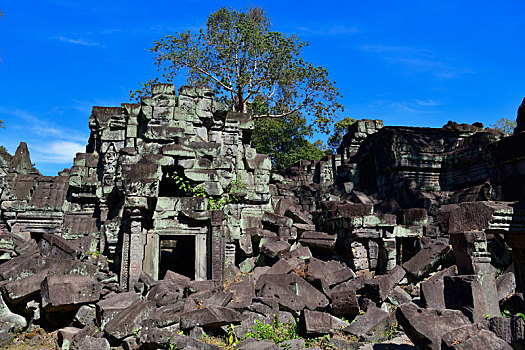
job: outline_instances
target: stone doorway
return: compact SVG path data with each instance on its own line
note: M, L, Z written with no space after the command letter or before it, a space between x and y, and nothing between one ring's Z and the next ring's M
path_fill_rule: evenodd
M167 271L170 270L195 280L195 241L196 235L172 235L170 236L161 236L160 239L159 266L159 279L163 279Z

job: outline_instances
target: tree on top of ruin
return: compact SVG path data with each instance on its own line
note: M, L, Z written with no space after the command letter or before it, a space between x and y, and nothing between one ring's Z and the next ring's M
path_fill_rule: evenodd
M232 111L249 113L255 118L284 118L293 115L310 118L315 129L327 133L335 115L344 109L338 100L342 97L335 86L335 81L330 80L326 69L305 61L301 56L302 49L309 44L301 41L294 35L288 35L270 30L271 23L264 10L258 7L251 7L244 12L233 9L223 8L209 15L205 28L196 33L188 31L174 34L155 42L150 51L154 53L157 68L165 81L172 82L177 74L182 71L187 74L187 83L196 86L207 86L213 89L216 98L229 104ZM141 84L143 88L131 93L132 98L145 94L152 84L159 82L159 77Z

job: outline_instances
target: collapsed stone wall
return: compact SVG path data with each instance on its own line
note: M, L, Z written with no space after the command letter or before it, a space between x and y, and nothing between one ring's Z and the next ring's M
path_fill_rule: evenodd
M67 239L92 238L89 249L106 253L115 262L112 268L119 273L123 288L131 288L143 271L159 279L165 272L162 255L175 254L177 241L193 253L187 256L196 263L185 274L193 278L222 280L224 265L235 264L247 272L276 258L261 253L261 246L275 241L307 245L319 255L343 261L354 269L385 273L407 260L418 250L418 238L424 236L449 240L437 223L437 212L440 205L481 200L505 199L499 175L498 147L492 146L493 152L487 152L488 147L500 139L502 135L475 125L449 123L441 128L384 127L381 120L361 120L350 126L336 154L314 162L302 161L287 170L284 177L270 172L271 163L268 157L257 153L249 144L254 123L247 115L231 113L205 89L182 87L177 95L172 84L160 84L153 87L151 96L145 97L137 104L124 103L121 107L94 107L89 122L91 132L86 152L77 154L72 168L55 177L42 177L31 167L27 147L16 152L15 156L3 155L2 229L28 238L46 233L56 233ZM239 203L229 203L224 210L209 211L208 198L184 193L176 179L202 187L210 198L226 197L236 183L242 186Z
M172 84L153 85L152 96L120 107L94 107L89 122L91 133L85 153L76 154L73 167L55 177L43 176L32 166L26 144L21 144L14 156L0 150L0 330L22 329L33 323L54 329L74 324L59 331L62 348L109 348L110 344L130 348L155 348L167 345L217 348L174 332L181 330L197 338L203 329L226 333L226 324L237 324L236 333L239 337L249 332L256 319L271 323L275 314L292 321L301 316L301 333L306 337L341 332L368 342L384 338L393 317L416 346L435 349L477 348L481 344L503 349L525 343L523 319L498 317L501 311L524 312L525 272L525 210L522 204L525 175L523 171L525 132L507 137L478 125L460 125L450 122L442 128L385 127L380 120L362 120L350 127L337 154L315 162L299 162L282 175L271 173L271 161L249 145L254 122L245 114L229 113L206 89L182 87L177 95ZM210 202L223 199L227 204L213 209ZM345 339L330 346L352 346ZM350 326L337 316L354 318ZM251 349L249 341L238 348ZM505 270L497 279L496 269Z

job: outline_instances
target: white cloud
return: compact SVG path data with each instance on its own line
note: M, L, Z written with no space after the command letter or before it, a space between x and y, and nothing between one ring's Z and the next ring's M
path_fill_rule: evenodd
M355 34L360 31L355 27L351 27L343 25L336 25L332 26L320 26L312 27L302 26L295 29L304 34L323 36L340 36L351 35Z
M436 101L431 99L423 100L415 99L416 103L421 106L438 106L442 104Z
M68 43L76 45L87 46L100 46L100 43L79 38L77 39L69 38L62 36L55 36L57 37L52 37L62 42Z
M385 45L380 44L376 45L364 45L359 47L360 50L373 54L379 57L383 60L393 65L403 66L413 71L428 73L440 79L450 79L466 73L470 73L469 69L456 67L448 58L444 59L440 57L432 51L425 48L397 45Z
M80 153L85 152L85 145L69 141L55 141L48 143L43 143L32 147L33 154L31 155L33 160L36 162L49 163L71 163L75 157L76 153Z

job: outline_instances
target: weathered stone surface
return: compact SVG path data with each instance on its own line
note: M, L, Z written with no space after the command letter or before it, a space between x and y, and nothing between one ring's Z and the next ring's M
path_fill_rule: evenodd
M509 344L513 345L514 347L519 348L525 343L525 322L521 316L515 316L511 318L499 316L495 316L488 319L488 325L490 330L495 333L498 337L502 339Z
M441 241L429 239L425 237L421 237L422 249L413 257L410 260L403 264L403 268L412 275L419 278L423 276L434 268L444 257L450 251L450 247L445 243Z
M214 328L232 323L237 323L241 321L241 317L240 313L230 308L213 306L211 307L203 308L181 314L180 321L181 329L189 329L198 326Z
M88 336L87 337L83 337L78 343L78 349L87 350L108 350L110 349L110 345L107 339L103 338L96 338Z
M349 288L331 292L331 305L330 303L332 313L336 315L343 315L349 317L353 316L358 315L360 310L358 300L356 293L354 289Z
M120 312L104 326L104 331L111 336L117 339L122 339L127 337L134 333L138 329L140 329L142 322L150 316L155 311L156 307L155 303L150 301L146 302L141 300L137 300L128 307Z
M240 350L275 350L279 349L276 344L268 340L257 340L250 338L238 344L237 349Z
M331 235L327 233L321 232L309 231L305 231L300 235L299 242L303 245L319 249L328 250L333 250L335 247L337 239L337 235Z
M444 270L438 272L426 280L421 282L420 293L421 301L424 307L440 310L444 310L446 307L445 303L444 290L444 276L451 276L455 275L456 266L452 266Z
M303 279L293 272L289 274L273 275L262 275L257 282L256 287L256 295L260 297L271 298L276 298L280 306L286 310L300 311L305 308L312 310L321 310L327 307L329 302L325 295L313 287Z
M509 295L515 291L516 287L515 277L513 272L507 272L498 277L496 281L496 285L498 296L498 301L500 302L504 299L508 297Z
M146 330L140 332L140 344L146 348L161 348L165 347L167 343L171 344L175 348L183 349L192 347L203 350L218 350L219 347L201 342L190 337L182 335L163 329L154 328Z
M454 310L447 310L441 311L433 309L424 309L419 307L413 303L406 303L397 308L396 316L398 321L414 344L419 348L432 349L440 350L443 336L448 332L462 326L471 324L470 322L461 312Z
M387 299L391 302L390 303L396 306L397 306L401 305L405 303L412 302L412 297L403 289L398 286L397 285L390 293Z
M400 266L395 266L387 275L381 276L365 283L366 295L373 300L377 302L381 302L385 300L391 292L404 277L406 273L404 269Z
M388 326L389 320L388 321L389 313L377 307L369 307L365 313L356 317L354 322L353 322L345 328L344 327L343 332L362 338L366 338L369 336L373 336L373 333L376 332L380 334L384 334Z
M154 285L151 289L147 294L146 299L150 301L155 301L158 307L163 306L173 303L178 300L182 298L184 291L184 286L170 280L159 281L155 286Z
M270 258L276 258L289 251L290 247L289 243L285 241L273 241L275 242L270 242L262 245L261 248L261 253L269 257Z
M499 307L497 291L495 285L494 277L491 273L484 275L445 276L444 280L444 292L445 304L448 309L453 309L460 310L473 322L482 322L486 319L487 315L491 316L498 315L500 311Z
M304 310L303 315L305 327L306 335L309 336L331 334L348 326L347 323L327 313L323 312Z
M41 291L42 307L47 311L66 311L72 309L77 308L82 304L95 302L99 300L102 284L91 276L59 275L47 276L42 283Z
M248 275L241 279L240 281L232 283L225 289L233 294L231 301L229 305L234 308L242 307L246 307L252 304L253 297L255 296L255 285L252 276Z
M141 299L138 293L132 292L128 292L124 293L117 293L111 294L107 296L96 304L96 312L97 322L103 330L107 323L113 319L121 312L127 309L136 302L137 302Z
M77 312L73 321L75 325L82 327L89 326L94 326L95 324L96 314L96 310L95 306L91 305L82 305Z
M442 349L451 350L483 349L498 350L509 350L513 348L502 339L497 337L493 332L489 331L486 327L476 322L475 324L465 325L449 331L442 336Z

